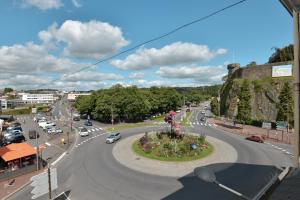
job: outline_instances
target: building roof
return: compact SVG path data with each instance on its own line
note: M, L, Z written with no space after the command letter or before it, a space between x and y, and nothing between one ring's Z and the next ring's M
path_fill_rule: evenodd
M0 148L0 157L6 162L14 160L28 156L37 154L36 153L36 151L33 147L26 143L14 143L16 144L11 144Z

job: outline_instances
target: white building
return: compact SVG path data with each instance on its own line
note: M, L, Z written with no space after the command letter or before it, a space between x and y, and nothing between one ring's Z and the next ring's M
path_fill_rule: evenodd
M78 96L87 96L92 94L90 93L68 93L67 100L70 101L75 101Z
M26 93L22 95L22 99L24 102L25 103L31 104L42 103L48 104L49 103L54 103L54 95L52 94L32 94Z

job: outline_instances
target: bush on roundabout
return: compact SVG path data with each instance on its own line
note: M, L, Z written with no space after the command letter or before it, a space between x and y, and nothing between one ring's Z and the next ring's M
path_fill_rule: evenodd
M208 155L213 152L213 146L206 141L205 135L186 134L180 138L172 137L173 134L166 132L159 132L155 134L150 134L146 133L143 137L138 140L134 142L132 147L135 153L139 154L138 155L153 159L164 161L188 161L200 159Z

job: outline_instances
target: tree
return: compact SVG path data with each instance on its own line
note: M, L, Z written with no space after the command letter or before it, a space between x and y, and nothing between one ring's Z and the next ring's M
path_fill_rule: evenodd
M219 116L220 110L220 104L217 98L215 97L214 97L211 102L210 104L211 108L211 110L215 115Z
M11 88L4 88L4 92L5 94L13 91L13 89Z
M289 83L287 82L285 82L278 98L279 99L279 103L277 105L278 111L276 119L278 121L282 121L289 122L290 125L293 125L294 120L293 111L293 104L294 106L293 98L292 89Z
M272 49L275 49L275 52L271 55L269 59L269 63L281 62L286 61L290 61L294 60L293 47L293 45L291 44L282 48L278 48L276 47Z
M246 79L245 78L240 89L238 106L238 110L237 119L240 120L245 123L245 122L250 120L251 118L251 100L250 85L248 80Z

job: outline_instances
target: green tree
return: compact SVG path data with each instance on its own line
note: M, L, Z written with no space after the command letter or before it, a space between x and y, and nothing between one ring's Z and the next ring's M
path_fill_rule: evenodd
M292 89L289 83L287 82L285 82L278 98L279 100L279 104L278 102L277 107L278 111L276 119L278 121L282 121L289 122L289 124L293 126L294 121L293 108L294 103L293 98Z
M276 51L270 56L269 60L269 63L281 62L286 61L290 61L294 59L293 46L292 44L289 45L282 48L272 48Z
M4 93L8 93L13 91L13 89L11 88L4 88Z
M237 119L245 123L251 119L251 100L250 85L248 80L246 79L245 78L240 89L239 97L238 110Z
M211 108L211 110L215 115L219 116L220 106L218 99L215 97L214 97L211 102L210 104Z

